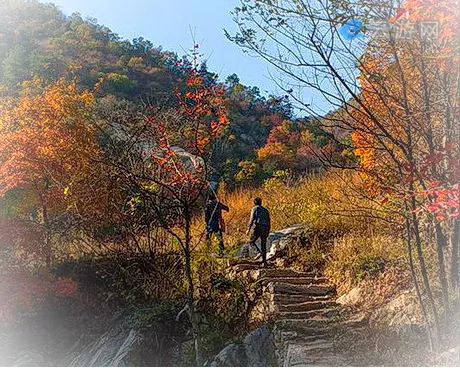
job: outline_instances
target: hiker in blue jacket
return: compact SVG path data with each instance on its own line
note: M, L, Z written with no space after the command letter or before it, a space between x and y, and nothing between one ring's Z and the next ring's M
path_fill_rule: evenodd
M229 211L229 207L223 203L219 202L214 194L209 194L208 199L205 210L206 232L206 240L209 246L211 243L211 236L214 235L218 239L219 243L219 254L222 254L224 250L223 233L223 225L222 210L227 212Z
M248 225L247 235L251 234L249 242L250 245L256 247L255 243L260 237L261 243L261 250L263 268L267 266L266 253L266 245L268 236L270 232L270 216L269 212L266 208L262 206L262 199L258 197L254 199L254 206L251 211L250 219Z

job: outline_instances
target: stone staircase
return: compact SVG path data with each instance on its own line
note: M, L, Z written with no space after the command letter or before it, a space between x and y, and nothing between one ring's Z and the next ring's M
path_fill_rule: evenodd
M337 342L345 329L358 328L361 322L346 321L342 319L343 311L340 305L335 302L335 289L325 277L315 272L300 272L284 267L283 257L290 245L294 243L303 244L304 237L303 233L304 229L302 225L295 225L291 227L270 234L267 246L267 257L270 267L266 269L260 267L260 262L254 263L258 259L256 253L246 245L241 247L239 254L240 259L238 264L233 266L230 275L238 276L246 280L251 284L255 297L255 305L252 312L251 320L256 324L272 322L272 333L275 341L278 366L346 366L348 360L344 353L339 350ZM249 256L253 260L245 259L243 255Z
M299 272L289 269L279 269L275 268L261 269L256 264L242 263L233 267L235 272L252 281L257 297L257 302L253 310L253 321L263 321L268 319L274 322L273 332L276 348L276 353L279 366L346 366L346 358L335 349L334 339L340 318L340 307L335 302L335 288L328 284L327 279L315 273L307 272Z

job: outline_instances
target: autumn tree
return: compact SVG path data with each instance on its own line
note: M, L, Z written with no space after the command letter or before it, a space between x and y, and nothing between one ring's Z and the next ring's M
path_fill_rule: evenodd
M94 100L92 93L78 90L75 82L60 80L54 84L42 88L38 79L26 85L20 98L5 98L1 100L0 119L0 197L6 208L5 216L13 217L18 225L22 223L28 227L32 226L41 235L38 249L32 249L43 256L47 266L50 267L53 259L53 240L55 236L66 234L71 228L74 219L81 219L87 214L97 210L98 202L93 200L99 195L94 179L98 176L94 161L101 153L96 141L95 130L91 123L91 113ZM27 239L22 240L27 244Z
M294 121L286 120L279 125L275 126L270 132L265 146L257 150L257 160L265 167L270 170L288 170L298 174L317 172L321 167L321 163L313 152L322 149L332 143L326 131L317 128L307 119L303 120L299 119Z

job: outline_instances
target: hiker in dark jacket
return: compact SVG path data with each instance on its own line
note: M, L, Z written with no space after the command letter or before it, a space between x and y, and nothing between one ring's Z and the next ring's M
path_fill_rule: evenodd
M249 244L257 248L255 243L260 237L261 243L261 247L262 263L265 268L267 266L266 255L266 245L268 236L270 232L270 216L269 212L266 208L262 206L262 199L258 197L254 199L254 206L251 211L250 219L248 225L247 235L251 234Z
M227 212L229 211L229 207L223 203L219 202L214 194L209 194L208 199L205 210L206 232L206 239L209 245L211 244L211 236L214 235L218 239L219 243L219 253L222 254L224 250L223 233L222 225L223 221L222 214L222 210Z

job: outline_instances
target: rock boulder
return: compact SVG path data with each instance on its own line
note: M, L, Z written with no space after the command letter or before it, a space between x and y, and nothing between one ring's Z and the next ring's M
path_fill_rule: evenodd
M408 336L420 333L423 325L423 319L416 296L411 292L405 292L372 313L369 321L371 325L384 325L394 330L399 334L404 336Z
M275 343L269 327L264 325L249 334L244 338L242 343L237 344L233 343L227 346L215 357L210 366L217 367L240 366L252 366L261 367L272 366L276 364L275 349Z
M339 304L346 307L353 307L358 305L362 303L363 301L364 295L365 297L363 290L359 287L355 287L347 293L339 297L336 301Z

